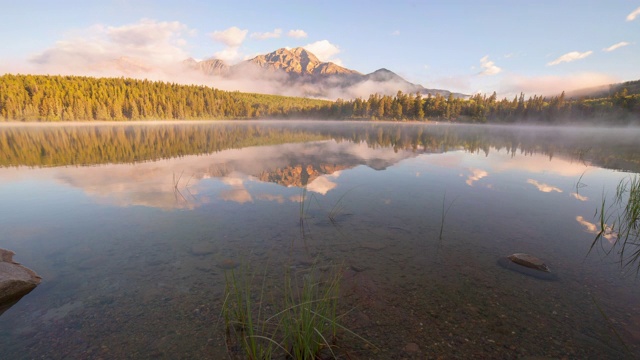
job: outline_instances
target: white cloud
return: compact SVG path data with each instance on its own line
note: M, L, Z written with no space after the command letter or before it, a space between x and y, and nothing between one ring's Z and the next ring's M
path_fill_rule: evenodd
M303 30L299 29L294 29L296 30L290 30L287 34L288 37L295 38L305 38L309 35Z
M303 47L318 57L318 59L324 62L330 61L340 65L342 60L334 58L334 56L341 52L340 51L339 47L331 43L327 40L322 40L303 46Z
M639 7L632 12L626 17L626 21L633 21L639 14L640 16L640 7Z
M628 44L630 43L623 41L603 49L603 51L608 52L610 52L622 47L630 45Z
M400 35L400 31L398 30L396 30L392 32L391 35L397 36Z
M240 52L238 47L229 47L214 53L214 58L217 59L222 60L229 63L232 63L243 58L242 54Z
M230 47L237 47L241 45L245 38L249 30L243 30L234 26L222 31L215 31L209 35L215 40L223 43Z
M221 42L228 46L224 49L213 54L215 58L228 62L234 62L242 59L243 57L239 50L240 45L242 44L246 37L248 30L243 30L234 26L222 31L216 31L209 34L213 40Z
M482 75L495 75L501 72L502 70L500 67L496 66L494 62L489 60L488 55L480 59L481 67L484 70L479 74Z
M557 65L561 63L567 62L571 62L577 60L582 59L587 57L593 53L593 51L589 51L583 52L581 53L576 51L572 51L561 56L555 60L548 63L547 62L547 66L552 66Z
M183 60L189 56L184 48L186 44L185 35L192 35L193 31L180 22L160 22L149 19L143 19L136 23L117 27L98 25L76 31L68 37L57 42L53 46L34 56L29 60L37 66L36 72L71 74L92 74L103 73L109 69L118 68L124 72L139 71L146 71L150 64L164 64L178 62Z
M255 32L250 35L251 38L259 39L260 40L264 40L272 38L278 38L280 37L282 33L282 29L277 28L272 31L274 32L265 32L263 33Z

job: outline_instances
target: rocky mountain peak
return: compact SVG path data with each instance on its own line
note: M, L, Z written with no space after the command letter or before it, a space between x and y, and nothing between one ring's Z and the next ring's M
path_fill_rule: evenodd
M224 75L229 74L230 68L224 61L217 59L209 59L201 61L197 61L192 58L190 58L183 61L183 64L189 68L194 70L198 70L203 73L207 75Z
M321 74L321 75L334 74L359 74L358 72L344 68L331 62L322 62L312 53L301 47L297 47L292 49L282 48L270 53L264 55L260 55L248 61L255 64L264 69L277 70L281 70L291 75L299 75L303 76Z

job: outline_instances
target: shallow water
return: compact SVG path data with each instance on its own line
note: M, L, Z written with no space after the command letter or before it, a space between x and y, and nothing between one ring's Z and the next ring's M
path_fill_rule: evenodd
M521 358L526 356L612 359L640 357L640 294L633 266L622 269L614 252L608 256L598 246L589 254L598 220L593 213L621 180L639 171L639 130L521 128L362 123L223 122L219 123L53 127L0 126L0 247L15 251L17 260L42 275L44 282L0 317L0 348L7 358L228 358L221 317L226 267L238 263L264 272L275 285L268 291L277 294L284 273L333 264L342 275L341 323L378 347L347 340L341 345L350 358ZM520 251L542 258L558 279L550 282L498 266L498 259Z

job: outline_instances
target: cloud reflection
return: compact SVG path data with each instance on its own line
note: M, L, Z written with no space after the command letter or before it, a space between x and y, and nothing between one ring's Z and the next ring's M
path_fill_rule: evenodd
M600 231L598 226L594 223L592 223L586 220L581 216L576 216L576 221L584 227L586 231L592 234L598 234ZM616 237L617 239L617 234L611 230L611 227L605 223L606 230L602 236L604 238L612 244L615 243Z
M258 194L254 197L259 200L268 201L272 201L276 202L280 204L284 203L285 199L282 195L277 195L265 193L261 194Z
M553 192L557 192L561 193L564 192L560 189L556 187L543 183L541 183L533 179L529 179L528 178L527 183L531 184L537 187L539 191L547 193Z
M472 172L471 173L468 177L466 181L466 185L473 186L473 183L487 176L488 176L488 172L484 170L480 169L471 168L468 170Z
M307 190L315 192L324 195L326 195L330 190L334 189L337 185L336 183L330 180L330 178L337 179L340 175L340 170L330 175L321 176L315 179L307 185Z
M254 201L251 195L245 188L240 186L241 187L235 187L231 189L224 190L220 192L220 198L223 200L236 202L241 204Z
M571 193L571 196L578 200L583 201L588 201L588 197L581 195L577 193Z

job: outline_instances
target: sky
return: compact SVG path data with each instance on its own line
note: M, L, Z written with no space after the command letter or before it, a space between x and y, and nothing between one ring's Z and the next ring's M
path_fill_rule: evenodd
M148 67L167 66L191 57L197 59L220 58L231 64L284 47L304 47L320 58L363 73L386 68L413 82L432 89L443 89L467 94L496 92L505 96L521 93L546 95L606 84L640 79L640 0L468 1L366 0L283 1L111 0L80 1L70 0L46 1L38 0L22 1L0 0L3 9L0 13L0 73L18 73L96 75L109 66L109 61L124 57Z

